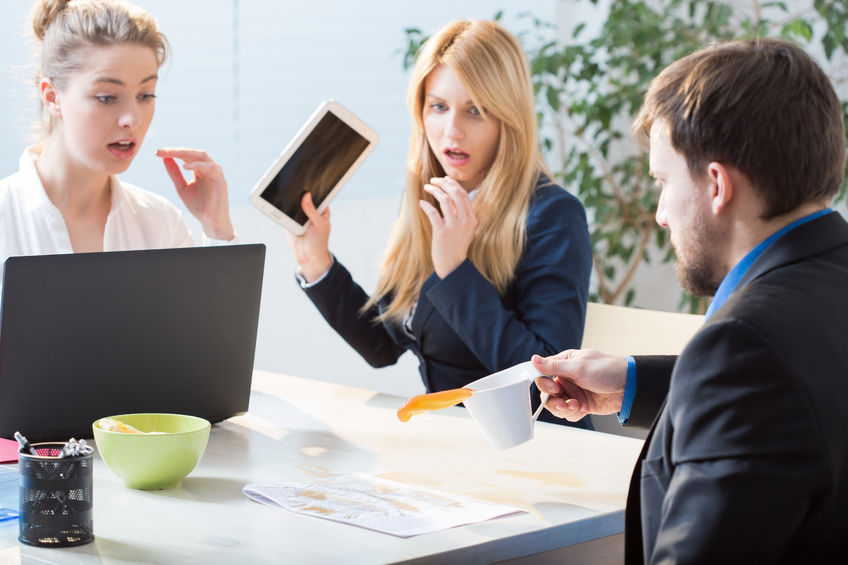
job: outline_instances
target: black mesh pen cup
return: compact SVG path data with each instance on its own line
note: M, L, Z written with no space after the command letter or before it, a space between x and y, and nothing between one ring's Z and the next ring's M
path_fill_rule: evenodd
M37 443L32 446L38 455L19 452L20 498L19 521L20 529L19 540L26 544L44 547L64 547L84 544L93 541L92 454L58 458L64 443Z

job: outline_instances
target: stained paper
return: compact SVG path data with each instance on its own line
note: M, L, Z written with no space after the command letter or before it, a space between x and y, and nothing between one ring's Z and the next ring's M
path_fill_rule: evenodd
M245 495L259 502L280 507L290 511L353 525L401 537L408 537L524 512L517 508L477 500L467 497L364 475L347 475L307 482L295 483L248 484L242 489Z

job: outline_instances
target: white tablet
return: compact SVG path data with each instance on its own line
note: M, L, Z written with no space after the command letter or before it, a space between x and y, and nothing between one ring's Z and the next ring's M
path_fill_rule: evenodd
M378 139L377 133L351 112L333 100L322 102L251 191L250 200L259 210L290 231L299 235L305 232L308 220L301 207L302 196L307 191L311 193L313 201L319 212L323 212L331 200L374 148Z

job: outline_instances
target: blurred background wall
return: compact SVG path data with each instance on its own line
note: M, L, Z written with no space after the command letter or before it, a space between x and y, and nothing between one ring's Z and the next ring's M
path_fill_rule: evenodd
M406 28L415 27L429 34L451 19L490 18L503 9L502 23L525 41L540 41L531 30L534 17L554 24L546 33L567 41L574 22L602 23L609 0L595 4L570 0L524 0L519 7L513 2L434 0L424 3L392 2L381 0L315 0L304 2L252 0L136 0L155 16L172 45L172 55L160 72L156 115L143 147L123 179L160 194L184 209L154 150L162 146L202 147L225 168L232 216L241 242L265 242L267 257L255 368L360 386L404 396L423 391L414 357L407 353L396 366L374 371L332 331L304 296L293 277L294 265L281 228L249 206L248 192L322 99L337 99L377 130L381 139L375 151L351 179L331 206L333 223L330 247L369 293L374 287L382 250L398 210L404 177L409 125L405 97L408 75L402 65ZM33 44L28 31L30 1L5 2L0 26L0 178L15 171L20 153L28 144L39 114L31 62ZM680 294L671 265L653 266L639 270L637 306L676 311ZM187 214L197 240L201 226Z
M406 27L418 27L428 34L454 18L492 18L499 5L482 0L465 1L437 0L424 3L330 0L299 2L259 0L137 0L138 4L152 13L171 42L172 56L160 72L156 115L142 150L122 178L164 196L184 210L154 150L167 145L203 148L225 168L233 219L241 242L263 242L268 246L256 362L257 368L368 387L405 396L422 390L415 359L407 354L397 366L374 371L333 332L299 290L293 275L294 265L281 228L253 209L247 201L248 192L321 100L332 98L342 103L377 130L381 139L376 149L343 190L332 206L333 224L330 246L368 292L374 287L381 253L398 209L404 174L409 122L404 100L408 75L401 66ZM31 60L33 45L28 28L30 1L4 2L4 16L0 21L0 168L0 177L15 172L20 153L28 145L38 114ZM544 19L556 18L556 0L525 0L520 8ZM516 32L524 23L517 10L504 12L504 24ZM200 236L200 225L190 217L195 240Z

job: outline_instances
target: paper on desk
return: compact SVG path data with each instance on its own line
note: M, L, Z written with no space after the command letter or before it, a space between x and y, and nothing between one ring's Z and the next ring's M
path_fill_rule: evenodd
M401 537L408 537L523 512L519 509L379 478L361 475L348 475L302 483L248 484L242 489L245 495L259 502L278 506L291 511L349 524Z
M12 468L0 467L0 522L4 522L18 517L18 507L19 503L18 496L18 470Z
M0 438L0 463L14 463L18 461L18 451L19 445L17 441Z

